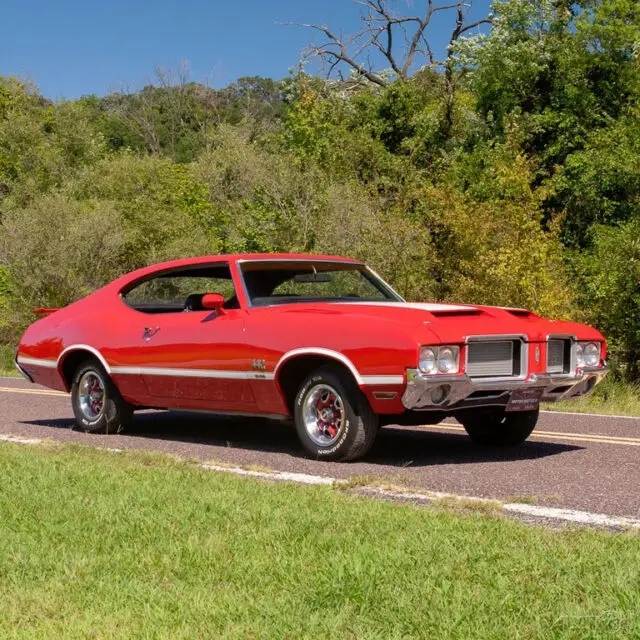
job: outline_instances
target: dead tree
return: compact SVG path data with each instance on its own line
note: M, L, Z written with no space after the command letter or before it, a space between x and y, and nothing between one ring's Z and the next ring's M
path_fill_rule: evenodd
M362 27L356 34L344 36L324 25L296 23L291 24L311 29L321 34L324 40L318 45L310 45L304 52L305 59L318 59L322 62L325 77L329 80L335 72L342 79L344 69L348 69L359 78L383 87L396 80L406 81L417 68L429 68L443 72L445 92L445 119L447 128L451 128L454 97L457 79L454 56L455 45L459 38L471 30L491 22L491 16L466 23L466 16L473 0L458 0L437 5L433 0L421 0L422 11L414 15L400 15L392 9L393 0L351 0L364 8L360 16ZM435 54L428 37L428 29L433 17L440 12L455 12L456 18L444 57L440 58ZM377 69L372 62L372 53L382 59L392 73Z
M400 15L391 9L392 0L351 0L365 8L360 17L363 27L357 33L345 36L324 25L297 23L287 23L293 25L312 29L322 34L324 40L321 44L309 46L304 53L305 59L319 58L323 64L327 78L346 67L373 83L385 87L391 80L371 64L371 53L375 52L382 55L397 79L407 80L419 60L424 61L419 67L446 69L456 41L467 32L491 21L490 16L465 24L465 18L473 0L457 0L451 3L435 4L433 0L422 0L425 9L420 15ZM433 17L439 12L456 11L456 21L450 37L445 59L439 59L435 54L428 40L427 31Z

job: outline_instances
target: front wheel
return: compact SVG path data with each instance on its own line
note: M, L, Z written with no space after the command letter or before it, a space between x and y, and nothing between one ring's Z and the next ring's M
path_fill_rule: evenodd
M133 407L123 399L118 390L101 365L94 361L88 359L78 367L73 378L71 390L71 401L77 427L89 433L104 434L119 433L132 420Z
M300 387L295 399L295 420L298 436L306 452L315 458L336 461L354 460L365 455L371 448L378 430L378 418L358 387L347 375L330 368L322 368L309 375Z
M459 418L468 434L476 442L484 445L501 446L517 446L524 442L535 428L539 414L539 409L534 411L514 412L500 412L480 413Z

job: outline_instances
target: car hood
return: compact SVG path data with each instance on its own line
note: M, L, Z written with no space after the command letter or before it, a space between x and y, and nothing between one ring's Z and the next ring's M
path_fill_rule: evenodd
M428 334L433 334L442 344L464 342L468 336L523 335L531 342L546 340L548 335L569 335L585 340L603 340L602 335L593 328L577 323L545 319L528 310L486 306L431 303L413 303L389 301L379 302L318 303L314 304L299 303L277 307L282 313L305 314L318 313L341 316L341 323L349 318L365 323L369 319L400 326L414 335L419 342L429 342Z

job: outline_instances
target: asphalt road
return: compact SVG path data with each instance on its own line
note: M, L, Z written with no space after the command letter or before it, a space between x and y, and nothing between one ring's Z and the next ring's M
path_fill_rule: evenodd
M112 448L152 450L213 462L262 466L271 469L337 477L372 476L426 490L506 500L530 500L539 505L577 509L616 516L640 518L640 419L542 412L536 431L523 446L510 450L481 447L472 443L460 425L451 419L442 425L426 427L387 427L382 429L372 451L364 460L351 463L328 463L304 458L293 425L254 419L225 419L196 413L147 411L137 414L134 428L120 435L90 435L72 430L72 413L68 396L30 384L20 379L0 378L0 434L71 441Z

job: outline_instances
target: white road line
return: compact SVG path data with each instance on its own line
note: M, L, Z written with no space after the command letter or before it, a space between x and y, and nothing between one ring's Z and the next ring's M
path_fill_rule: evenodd
M577 510L547 507L527 504L514 503L502 504L505 511L523 514L536 517L557 519L581 524L585 524L595 526L640 528L640 520L630 518L614 517L603 514L592 513Z
M300 473L273 471L259 471L246 469L239 467L230 467L208 464L199 464L200 467L208 470L229 473L236 475L248 476L275 481L286 481L300 484L317 485L332 485L339 481L331 477L313 475Z
M558 520L586 525L640 529L640 519L610 516L605 514L592 513L578 510L514 503L502 503L498 500L433 491L417 492L409 492L390 490L377 487L364 488L369 492L386 498L403 499L427 503L444 498L483 503L500 506L504 511L538 518ZM308 485L335 485L348 484L348 480L333 477L282 471L257 471L234 466L226 466L202 463L197 466L206 470L262 479L270 481L282 481ZM0 434L0 440L16 444L29 445L44 444L45 440L25 438L8 434ZM106 449L110 451L120 451L113 449Z
M522 514L538 518L553 519L596 526L640 528L640 520L626 517L617 517L571 509L548 507L516 503L502 503L498 500L439 492L411 492L395 491L374 487L369 491L383 497L419 501L427 503L444 498L475 502L501 506L504 511ZM272 481L287 481L310 485L334 485L347 484L349 480L344 480L332 477L276 471L272 472L247 470L240 467L230 467L206 464L201 464L200 467L209 470L244 476L250 476Z
M23 438L22 437L5 434L0 434L0 441L11 442L11 443L29 445L34 445L43 444L43 440L39 439L35 439Z

